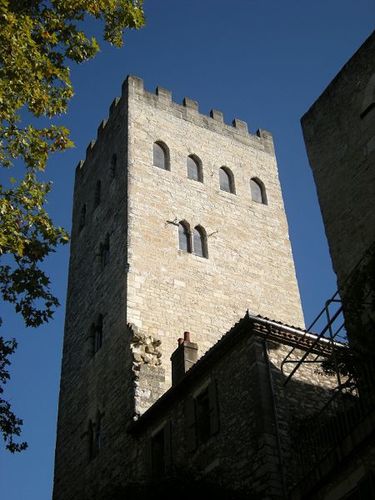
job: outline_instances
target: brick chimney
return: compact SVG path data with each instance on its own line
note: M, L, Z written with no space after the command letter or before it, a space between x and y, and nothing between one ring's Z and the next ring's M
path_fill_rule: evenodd
M184 332L184 338L178 338L178 345L177 349L173 352L171 357L172 367L172 386L176 385L184 376L185 374L198 359L198 345L190 341L190 332Z

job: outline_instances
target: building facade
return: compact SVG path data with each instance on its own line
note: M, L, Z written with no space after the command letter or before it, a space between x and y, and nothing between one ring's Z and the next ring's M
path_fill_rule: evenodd
M331 316L326 308L328 323L316 334L304 331L302 314L272 138L266 130L250 134L245 123L237 119L227 126L220 111L212 110L209 117L199 113L197 102L185 98L181 106L172 101L171 93L159 87L154 94L146 91L140 78L127 77L120 97L112 103L108 119L99 126L97 139L88 146L86 158L76 169L71 250L55 465L54 500L114 500L150 498L188 498L203 494L227 499L355 500L372 498L375 493L375 469L373 372L367 369L373 363L374 265L374 216L375 86L373 58L375 39L372 34L301 120L341 295L345 303ZM337 363L353 351L353 345L364 345L363 351L372 353L355 378L337 368ZM338 342L336 323L344 311L350 346ZM353 287L363 306L352 308Z
M375 37L374 32L345 65L303 117L301 121L308 155L315 182L334 269L337 276L339 288L344 291L350 277L361 264L361 260L366 252L374 245L375 239L375 110L375 70L374 65Z
M182 105L173 102L169 91L158 87L155 94L144 91L142 79L128 77L123 86L122 96L112 103L108 120L99 126L97 139L88 146L86 159L76 168L70 265L60 395L55 468L54 500L101 498L98 493L110 485L122 485L137 479L138 471L136 438L125 430L136 416L143 414L171 385L170 357L182 332L188 329L199 346L199 358L247 311L302 327L303 318L274 151L272 136L266 131L250 134L245 123L235 118L232 125L224 124L222 112L212 110L209 117L199 113L197 103L186 97Z
M303 429L309 429L317 410L329 400L335 385L335 379L327 376L319 368L322 355L327 356L332 352L330 342L326 340L317 341L316 336L260 316L246 314L233 328L202 357L152 406L129 427L129 433L136 438L139 452L137 463L140 484L153 485L139 497L148 499L147 492L160 488L161 498L186 498L196 493L196 482L200 488L208 488L207 495L212 495L212 487L216 498L287 499L296 485L305 478L311 459L308 448L302 454L300 436ZM300 358L307 353L309 362L285 385L293 365L283 362L292 348ZM180 358L192 357L189 351L200 348L197 344L181 339L172 359L172 371ZM173 491L169 495L167 478L172 478ZM303 493L298 499L310 498Z
M321 413L321 419L334 415L337 422L341 421L341 439L322 456L314 471L312 485L323 498L335 498L363 499L375 497L375 401L374 393L375 367L375 134L375 34L374 31L345 65L303 117L301 121L308 155L314 177L334 269L337 275L338 289L336 300L340 300L349 340L350 356L343 359L338 371L349 373L349 379L357 394L356 402L347 406L345 396L338 391L336 400Z

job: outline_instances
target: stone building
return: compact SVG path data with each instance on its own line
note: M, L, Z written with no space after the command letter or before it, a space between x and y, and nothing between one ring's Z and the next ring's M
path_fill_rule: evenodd
M189 330L199 345L199 357L218 340L247 310L302 327L303 319L271 134L265 131L250 134L245 123L235 118L232 125L224 124L222 112L212 110L209 117L199 113L197 103L186 97L182 106L173 102L169 91L158 87L155 94L144 90L142 80L129 76L124 83L122 96L111 104L109 119L100 124L97 140L88 145L86 160L79 164L76 171L71 250L56 452L54 499L91 498L105 483L124 482L135 475L131 439L125 428L135 415L141 414L170 387L170 357L175 348L176 338L185 330ZM87 441L92 449L100 434L101 441L100 460L87 460Z
M99 126L97 140L89 144L85 161L76 168L72 236L56 450L54 500L103 500L137 498L143 484L155 486L172 477L181 479L183 470L193 482L204 481L238 492L243 489L247 498L308 498L300 487L311 469L312 457L322 452L324 443L315 438L313 452L300 448L301 435L308 434L317 410L331 400L337 381L319 368L323 359L346 347L334 341L305 331L271 134L262 130L250 135L244 122L237 119L227 126L220 111L212 110L209 117L199 113L197 103L185 97L182 106L173 102L169 91L158 87L155 94L145 91L142 80L129 76L123 86L122 96L112 103L108 119ZM176 348L176 341L183 331L189 332Z
M313 173L334 269L337 275L339 289L344 290L350 277L358 266L363 256L374 245L375 239L375 111L375 71L374 67L375 37L374 32L346 64L302 118L302 126L308 155Z
M153 486L165 476L184 480L184 488L189 490L189 479L198 479L204 484L219 485L227 490L222 498L233 498L227 495L242 492L241 498L277 499L288 498L292 487L301 476L299 432L304 423L314 416L317 408L330 398L335 383L321 371L316 370L317 364L311 362L318 356L329 355L331 348L329 340L317 341L317 336L262 317L246 314L234 327L185 373L184 361L196 358L197 345L188 338L182 339L172 357L173 386L129 427L129 433L137 439L138 459L138 479L144 483L152 482ZM309 363L304 366L288 385L284 386L290 368L282 365L292 347L297 347L299 357L309 351ZM306 453L306 465L310 459Z
M331 448L316 472L312 486L325 498L375 498L375 398L374 393L375 369L375 130L375 34L374 31L332 81L301 120L308 155L315 181L333 265L338 280L338 291L335 300L340 302L349 339L351 359L344 361L344 367L348 368L359 396L354 406L340 399L341 441ZM327 411L322 413L322 417L327 417ZM332 412L332 404L326 409Z

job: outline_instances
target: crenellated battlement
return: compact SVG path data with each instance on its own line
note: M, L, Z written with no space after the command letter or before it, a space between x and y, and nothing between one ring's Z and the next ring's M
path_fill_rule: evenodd
M183 119L195 118L193 121L198 125L215 131L233 135L233 137L243 136L254 139L258 142L268 142L268 147L272 141L272 134L264 130L257 130L254 135L248 131L248 124L242 120L234 118L230 124L225 124L223 112L212 108L208 116L199 112L199 103L188 97L184 97L182 104L173 101L172 92L164 88L158 86L154 93L145 90L143 80L138 77L129 75L125 80L122 87L122 96L127 95L128 92L145 97L152 105L165 107L169 106L172 112L179 112L179 116Z
M122 85L122 93L121 97L116 97L112 102L109 109L109 116L101 122L97 130L97 138L91 141L86 150L86 160L90 156L101 138L107 126L118 107L127 102L129 95L137 98L144 99L150 105L167 111L182 119L193 122L196 125L220 134L226 135L242 142L247 143L251 146L274 155L273 137L271 133L266 130L258 129L253 135L248 129L248 123L235 117L230 124L225 123L224 116L222 112L216 109L211 109L208 116L199 112L199 102L185 96L181 104L173 101L172 94L170 90L157 86L154 92L150 92L145 89L143 80L135 76L129 75L124 81ZM77 170L81 169L85 163L85 160L77 165Z

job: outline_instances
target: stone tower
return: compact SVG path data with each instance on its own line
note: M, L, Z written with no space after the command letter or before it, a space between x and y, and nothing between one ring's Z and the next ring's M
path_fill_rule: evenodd
M337 75L321 95L302 118L302 126L309 159L313 173L334 269L337 275L339 288L342 292L347 285L351 274L356 273L363 257L375 244L375 212L374 208L375 192L375 73L374 57L375 45L375 32L373 32Z
M247 310L297 326L303 326L303 318L271 134L265 131L249 134L245 122L235 119L232 126L224 123L222 112L212 110L209 116L200 115L197 102L185 98L182 106L173 102L169 91L158 87L155 94L144 91L142 79L128 77L123 86L122 97L112 103L108 120L99 125L97 140L88 146L86 159L78 165L76 173L71 250L55 467L54 500L106 498L103 492L136 479L133 464L138 451L136 443L126 430L133 417L142 413L169 387L171 378L170 357L182 332L187 329L199 346L199 357L220 338Z

